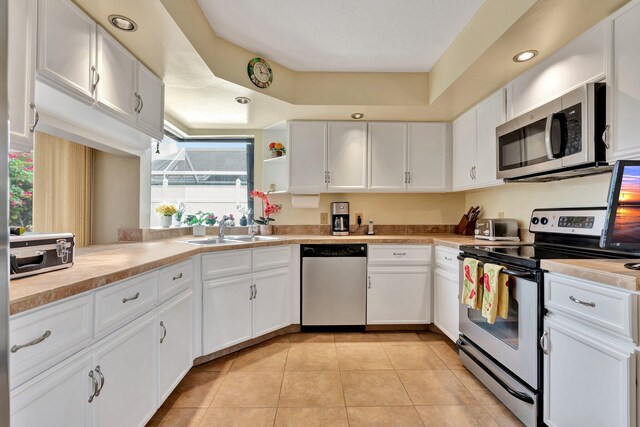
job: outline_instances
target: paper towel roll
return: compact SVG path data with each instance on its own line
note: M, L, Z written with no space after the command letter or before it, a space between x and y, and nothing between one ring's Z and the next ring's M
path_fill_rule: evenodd
M292 195L292 208L319 208L320 195Z

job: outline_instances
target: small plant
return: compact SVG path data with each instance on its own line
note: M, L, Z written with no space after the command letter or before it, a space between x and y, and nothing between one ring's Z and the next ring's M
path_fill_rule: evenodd
M178 206L177 212L175 214L175 219L178 223L182 223L185 211L185 206L183 202L180 202Z
M269 221L270 222L275 220L270 216L277 213L281 210L282 206L278 204L271 204L268 199L268 193L266 193L254 190L250 193L250 197L255 198L261 199L262 203L262 213L264 214L257 219L254 219L254 222L261 225L269 225Z
M281 157L281 156L286 154L286 149L282 143L276 142L271 142L268 147L269 151L277 157Z
M157 207L156 208L156 212L161 216L172 216L178 212L178 210L175 205L169 204L162 204Z
M184 220L184 223L188 225L204 225L211 226L215 225L217 221L217 217L212 213L208 212L199 211L195 214L191 214L187 215Z

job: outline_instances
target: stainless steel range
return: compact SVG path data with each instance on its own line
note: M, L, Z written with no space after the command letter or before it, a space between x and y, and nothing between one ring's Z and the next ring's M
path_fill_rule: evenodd
M494 324L489 324L478 310L461 305L459 323L460 336L457 344L461 361L477 377L527 426L541 425L542 406L543 356L541 347L544 311L543 278L544 272L540 267L540 260L547 259L623 258L629 254L601 250L599 246L599 238L605 222L606 208L572 208L568 209L537 209L533 211L529 228L535 235L535 243L504 246L463 246L459 257L461 272L461 288L464 275L462 262L466 258L478 259L481 263L499 264L505 267L501 272L509 276L509 308L507 319L497 318Z

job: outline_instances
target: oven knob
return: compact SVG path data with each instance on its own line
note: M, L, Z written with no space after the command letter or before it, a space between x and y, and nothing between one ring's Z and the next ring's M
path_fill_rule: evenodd
M544 217L542 217L540 221L542 225L546 225L548 222L548 218Z
M539 218L537 217L532 217L531 222L532 224L537 225L539 222Z

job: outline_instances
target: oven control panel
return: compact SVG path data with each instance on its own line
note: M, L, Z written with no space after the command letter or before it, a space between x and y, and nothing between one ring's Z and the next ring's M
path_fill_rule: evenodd
M596 236L600 236L605 223L606 208L577 208L555 209L538 209L534 210L531 217L529 231L534 232Z

